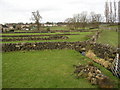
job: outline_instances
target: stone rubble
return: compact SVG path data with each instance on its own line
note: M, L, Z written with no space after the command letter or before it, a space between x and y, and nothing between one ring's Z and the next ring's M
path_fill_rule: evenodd
M92 62L89 62L88 65L77 65L79 66L75 65L74 64L75 70L74 72L77 78L83 78L83 77L87 79L92 85L98 85L98 87L103 88L113 88L114 86L109 78L110 77L105 76L100 70L100 69L93 65Z

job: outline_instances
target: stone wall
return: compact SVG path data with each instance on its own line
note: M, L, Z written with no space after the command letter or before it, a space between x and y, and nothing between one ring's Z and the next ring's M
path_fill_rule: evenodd
M2 32L5 33L49 33L62 32L89 32L87 31L91 32L95 32L95 30L83 29L79 30L51 30L49 31L45 30L47 31L44 30L40 32L39 30L39 32L33 31L35 32L30 32L32 31L28 32L24 31L25 32Z
M94 34L96 35L94 35L88 40L86 41L89 42L94 42L95 43L97 39L98 39L101 32L102 31L98 31Z
M114 48L110 46L105 44L93 43L88 43L86 47L86 50L92 50L97 56L106 60L106 59L111 58L115 58L115 56L117 52L116 48Z
M38 40L55 40L64 39L68 39L70 37L64 36L55 35L51 36L42 38L38 37L26 37L28 38L22 37L18 38L14 38L0 39L0 40L4 42L7 41L23 41L27 40L25 41Z
M14 43L16 44L12 43L7 44L7 43L2 45L2 48L3 52L15 51L24 50L37 50L52 49L65 49L63 48L73 49L78 46L81 45L79 46L83 46L84 43L82 42L41 42L37 43Z
M83 54L83 51L87 57L89 58L92 56L88 57L87 54L90 50L96 55L94 56L97 56L93 59L94 58L90 58L95 62L110 70L110 69L115 57L116 57L117 50L115 48L109 47L111 46L96 43L92 43L87 41L83 42L47 42L31 43L7 43L2 44L2 52L18 51L22 51L26 50L30 51L31 50L39 50L52 49L50 50L55 49L72 49L77 51ZM102 58L100 59L96 59L96 57L98 57Z
M2 51L5 52L15 51L26 50L37 50L52 49L65 49L65 48L69 49L73 49L80 52L83 52L83 48L85 51L91 50L99 57L105 59L111 58L115 58L116 52L117 52L116 49L107 45L100 44L96 43L92 43L88 41L84 41L86 42L47 42L31 43L5 43L7 44L3 43L2 46Z
M58 35L62 36L61 35L65 36L63 35L79 35L81 34L45 34L43 35L1 35L0 37L34 37L47 36L53 36L54 35L54 36Z

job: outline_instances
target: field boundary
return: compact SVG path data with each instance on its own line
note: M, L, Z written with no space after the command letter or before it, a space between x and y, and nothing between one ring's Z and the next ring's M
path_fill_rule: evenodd
M53 30L47 31L43 30L45 31L41 31L29 32L1 32L4 33L47 33L60 32L89 32L87 31L92 32L99 31L97 30L92 30L86 29L82 29L80 30Z
M1 35L1 37L29 37L42 36L47 36L60 35L81 35L79 34L45 34L43 35Z
M54 36L53 34L53 36L41 38L39 37L33 37L23 38L25 37L17 38L12 38L4 39L0 39L1 40L4 42L9 41L27 41L25 40L29 41L31 41L35 40L33 41L38 40L58 40L63 39L61 40L66 39L70 38L69 37L65 36Z

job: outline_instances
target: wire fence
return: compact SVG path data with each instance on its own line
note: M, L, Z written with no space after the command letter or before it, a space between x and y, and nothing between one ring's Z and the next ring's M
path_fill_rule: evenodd
M117 53L113 63L112 62L111 70L113 74L119 78L120 78L120 58L118 53Z

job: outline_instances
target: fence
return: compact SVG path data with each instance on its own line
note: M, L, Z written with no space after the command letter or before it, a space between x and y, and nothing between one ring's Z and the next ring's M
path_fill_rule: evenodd
M111 70L113 74L119 78L120 78L120 57L118 53L117 53L113 63L112 62Z

